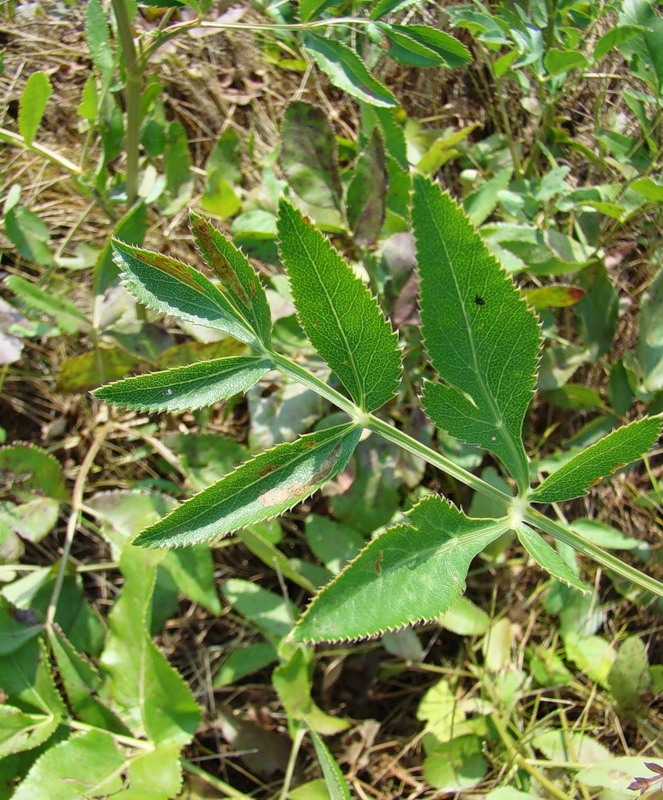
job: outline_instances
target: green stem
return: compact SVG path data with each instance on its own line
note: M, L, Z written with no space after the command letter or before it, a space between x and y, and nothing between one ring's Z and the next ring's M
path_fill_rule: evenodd
M663 598L663 583L631 566L569 529L560 525L533 508L528 508L523 515L525 521L554 537L556 539L569 545L577 551L589 557L606 569L619 575L645 590Z
M207 772L190 761L186 760L182 760L182 766L185 771L203 780L210 786L221 792L228 798L235 800L251 800L251 797L235 789L231 786L223 781Z
M78 177L82 176L82 169L68 159L56 152L44 146L34 142L28 145L21 135L0 127L0 140L13 145L24 148L24 149L37 154L68 172L73 176Z
M280 800L287 800L291 784L295 769L298 754L303 740L307 730L303 726L297 729L294 737L290 754L279 799Z
M447 458L376 416L372 414L367 414L352 402L304 368L286 357L269 350L268 354L279 368L286 374L327 399L367 429L413 454L445 472L471 488L499 502L511 504L513 497L492 486L478 477L460 467Z
M138 749L150 752L154 750L154 746L148 741L142 740L116 733L107 729L73 720L68 720L63 723L73 730L77 731L92 732L100 732L109 735L119 743L127 747Z
M126 130L126 183L127 205L132 206L137 196L139 167L139 143L141 120L141 92L144 68L144 60L139 61L137 55L125 0L111 0L117 23L119 39L124 61L126 84L127 121Z

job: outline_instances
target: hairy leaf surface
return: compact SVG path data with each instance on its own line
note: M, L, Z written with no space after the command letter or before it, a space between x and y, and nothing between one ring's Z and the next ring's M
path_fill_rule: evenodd
M464 591L466 574L472 559L491 542L507 531L511 525L509 519L470 519L454 506L439 497L428 497L407 513L407 522L394 526L377 537L329 584L317 595L296 626L293 636L299 641L312 642L348 640L372 636L410 624L434 619L452 607Z
M426 382L423 394L423 406L437 426L464 441L478 445L496 454L515 478L522 489L528 486L528 463L521 438L523 420L534 391L540 344L539 324L536 317L519 295L518 290L491 254L458 205L436 185L421 176L415 176L413 218L417 247L420 278L421 317L425 343L432 363L442 378L441 383Z
M273 367L269 359L248 356L224 358L120 380L97 389L92 393L98 398L119 406L137 410L154 412L194 410L211 405L246 391Z
M286 111L282 126L280 162L289 184L299 197L309 204L326 208L335 208L342 212L342 188L338 171L336 138L325 113L320 108L302 101L295 101L290 104Z
M221 330L250 345L256 344L257 334L246 323L220 289L195 269L167 256L128 245L114 240L114 259L121 271L124 285L139 301L156 311L177 316L184 320Z
M288 273L293 297L302 326L312 343L338 376L357 404L365 411L372 411L386 403L395 393L400 375L401 361L397 338L368 289L322 234L304 219L290 203L282 199L280 204L278 225L281 256Z
M190 217L191 227L198 249L220 282L219 288L225 295L240 317L244 319L248 328L252 330L263 344L269 345L271 333L271 316L264 288L258 276L244 254L207 220L191 211Z
M571 459L542 482L532 493L529 499L534 502L549 503L585 496L590 488L623 466L642 457L655 443L661 432L663 417L659 415L632 422L609 434Z
M153 547L171 547L194 544L224 535L235 530L278 515L316 491L346 465L359 439L360 430L353 422L306 435L294 442L281 444L243 464L212 486L185 502L165 517L141 533L134 543Z

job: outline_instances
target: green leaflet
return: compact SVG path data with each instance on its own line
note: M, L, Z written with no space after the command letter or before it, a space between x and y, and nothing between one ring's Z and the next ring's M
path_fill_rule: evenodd
M195 269L165 255L149 251L113 240L114 261L121 270L124 285L139 301L156 311L177 316L184 320L221 330L252 346L258 346L258 334L250 328L221 290Z
M199 250L220 282L219 288L223 292L238 314L264 345L269 345L271 333L271 316L265 292L258 276L243 253L209 222L192 211L190 215L191 228Z
M383 23L377 23L380 30L386 36L390 46L388 51L388 55L404 64L420 67L429 67L442 65L453 68L462 66L471 60L471 55L465 46L455 38L446 33L431 27L422 25L390 25Z
M314 746L317 758L321 768L330 800L351 800L351 796L346 782L340 768L318 733L309 725L308 727Z
M509 519L470 519L454 506L439 497L428 497L407 513L407 522L392 527L371 541L341 573L317 595L294 629L293 636L297 641L312 642L350 640L375 635L410 624L433 619L450 609L464 591L466 574L472 559L490 543L508 530L511 524Z
M294 101L287 107L282 124L280 158L281 166L290 186L302 200L312 205L327 208L335 208L342 213L343 206L341 181L338 171L336 138L325 113L319 108L303 101Z
M125 759L115 744L111 735L100 731L90 731L72 737L53 746L39 757L12 796L13 800L71 800L75 798L94 798L115 796L123 786L122 769Z
M308 33L304 39L304 47L312 55L320 69L326 73L332 83L356 98L372 105L384 107L397 106L398 104L392 93L371 74L357 54L346 45L338 41Z
M110 692L115 703L124 708L136 723L138 733L144 732L153 743L187 744L193 737L200 718L200 710L188 686L153 643L150 636L148 616L150 612L157 567L166 554L138 550L129 545L123 548L120 565L125 581L119 600L115 604L109 616L110 632L101 659L102 666L111 675Z
M40 124L48 101L52 93L52 87L48 77L43 71L36 71L28 78L20 102L18 124L19 130L25 141L26 145L31 146Z
M7 287L29 307L43 312L54 318L57 325L65 333L72 334L80 331L89 329L90 323L77 307L63 296L54 296L52 292L45 291L33 283L18 275L10 275L6 281Z
M518 538L525 549L536 562L556 579L586 594L591 591L577 576L561 557L558 552L545 541L541 535L522 523L517 529Z
M516 479L522 491L529 486L528 463L521 438L523 420L534 390L540 345L539 323L536 316L526 305L515 286L491 254L458 205L437 186L420 175L414 177L413 219L417 248L420 279L421 317L425 343L432 363L444 382L425 382L423 397L424 409L437 426L466 442L478 445L496 454Z
M356 242L361 246L370 246L377 242L384 222L389 176L387 171L383 141L376 127L367 144L357 160L353 172L353 177L348 187L346 202L348 221Z
M279 206L278 232L281 256L289 276L292 293L302 327L312 343L334 371L362 410L369 412L377 409L394 396L400 376L401 363L397 337L368 289L320 232L305 220L290 203L282 199Z
M135 544L157 547L174 547L206 541L278 515L316 491L346 465L359 439L361 430L355 423L348 423L303 436L295 442L281 444L246 462L212 486L185 502L165 517L143 531L135 540Z
M529 498L532 502L551 503L570 499L586 495L589 489L619 468L642 457L656 441L661 432L663 417L659 415L632 422L609 434L571 459L542 482L532 493Z
M208 406L246 391L273 367L269 359L248 356L216 359L117 381L97 389L93 393L96 397L116 405L137 410L154 412L194 410Z

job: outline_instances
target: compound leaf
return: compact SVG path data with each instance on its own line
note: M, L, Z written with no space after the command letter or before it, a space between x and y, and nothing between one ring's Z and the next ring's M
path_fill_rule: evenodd
M522 524L517 527L518 538L525 549L536 562L556 579L586 594L590 590L577 576L561 557L558 552L548 544L542 536L526 525Z
M246 391L272 368L271 360L265 358L242 356L211 360L140 376L120 380L97 389L92 393L98 398L119 406L136 410L153 412L194 410L211 405Z
M498 456L523 489L529 485L528 463L521 437L523 420L534 390L540 345L539 325L536 316L526 305L515 286L490 252L459 206L435 184L417 174L414 180L413 218L419 264L422 327L426 346L433 365L442 378L442 382L425 382L423 396L424 408L437 426L464 441L481 446Z
M345 44L335 40L308 33L304 40L304 47L312 55L320 69L326 73L332 83L352 96L369 104L384 107L397 106L398 104L392 93L381 83L373 77L357 54Z
M303 436L294 442L280 444L241 465L218 482L181 505L165 517L143 531L135 540L136 544L152 547L173 547L193 544L222 536L235 530L278 515L316 491L346 465L359 439L360 429L352 422Z
M121 271L124 285L138 300L157 312L175 315L186 321L221 330L248 344L255 345L258 337L219 288L199 272L191 267L162 254L149 251L114 240L113 245L115 262Z
M19 130L26 144L30 146L34 139L42 119L48 101L52 93L52 87L48 77L43 71L36 71L28 78L20 101L18 122Z
M543 503L552 503L587 495L589 489L618 469L642 457L657 440L661 432L663 417L658 415L633 422L614 431L578 454L549 476L532 493L529 499L534 502Z
M365 411L370 412L386 403L394 394L398 383L401 366L397 337L365 285L321 233L305 220L289 202L280 200L278 230L281 256L288 273L293 297L302 326L309 339L346 387L357 404Z
M265 345L269 344L271 333L271 316L264 288L258 276L243 253L207 220L191 211L190 218L191 228L199 250L210 267L220 281L219 288L225 295L236 311L245 321L247 327L254 331L258 339Z
M347 640L373 636L411 624L434 619L451 608L463 593L467 571L473 558L490 543L509 529L510 519L470 519L450 503L438 497L428 497L407 513L407 522L394 526L372 540L352 562L317 595L296 626L293 635L296 640L310 642Z
M342 212L342 188L338 171L336 138L326 115L320 108L302 101L295 101L290 104L285 113L282 127L280 161L289 184L299 197L307 203L324 208L335 208Z

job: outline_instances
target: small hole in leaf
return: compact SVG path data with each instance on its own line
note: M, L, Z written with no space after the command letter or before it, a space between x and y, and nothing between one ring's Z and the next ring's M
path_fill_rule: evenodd
M485 305L485 301L481 296L477 295L476 295L474 300L475 304L481 306Z

